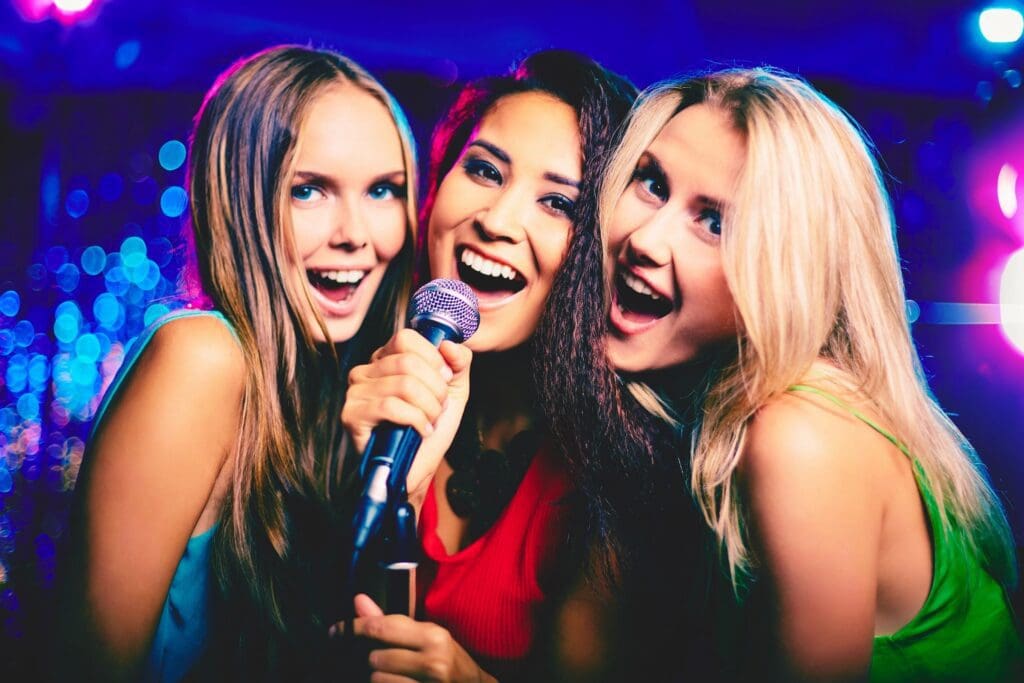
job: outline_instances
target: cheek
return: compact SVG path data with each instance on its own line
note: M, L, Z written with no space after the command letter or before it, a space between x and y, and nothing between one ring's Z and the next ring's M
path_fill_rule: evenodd
M571 230L564 227L553 227L548 230L542 232L532 240L541 278L549 282L553 279L563 263L567 255L571 236Z
M378 260L385 263L395 258L409 237L404 205L398 205L374 225L373 239L374 247Z
M627 238L650 217L651 210L637 200L629 188L626 193L621 197L614 210L605 235L610 253L617 254L622 248Z

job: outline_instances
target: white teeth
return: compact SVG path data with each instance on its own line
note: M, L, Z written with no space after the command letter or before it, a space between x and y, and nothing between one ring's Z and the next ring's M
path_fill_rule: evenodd
M360 282L366 274L366 271L358 270L333 270L331 271L320 271L317 273L320 277L331 280L340 284L354 284Z
M464 249L460 259L462 263L477 272L483 275L493 277L498 277L509 280L514 280L516 276L516 271L508 266L491 260L469 249Z
M635 292L649 297L655 300L663 298L659 295L654 293L643 281L627 272L622 272L622 279L627 286Z

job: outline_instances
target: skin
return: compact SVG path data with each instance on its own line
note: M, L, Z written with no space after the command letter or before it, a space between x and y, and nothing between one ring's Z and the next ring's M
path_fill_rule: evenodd
M353 337L360 327L389 263L398 253L407 238L406 185L403 156L398 130L387 108L371 94L347 82L328 89L313 102L300 131L290 194L290 211L295 248L302 265L291 274L296 280L307 284L311 272L330 273L349 279L360 276L355 292L341 304L326 298L311 286L311 298L325 322L332 341L343 342ZM316 341L326 341L311 309L306 319Z
M425 438L408 479L411 502L418 508L433 480L438 507L438 535L451 554L475 540L468 533L468 521L455 516L447 502L444 484L452 472L443 456L452 441L469 396L469 349L478 355L475 367L489 379L473 387L483 416L481 430L485 447L504 447L510 438L533 421L520 346L532 335L568 246L572 225L572 203L577 199L582 162L576 114L570 106L544 93L522 93L501 98L481 120L454 167L442 181L428 227L429 258L433 277L459 277L459 261L465 249L514 270L526 284L512 296L480 293L481 327L464 347L447 342L437 350L414 332L402 331L374 355L371 364L353 369L341 419L361 450L374 426L383 421L413 425ZM444 628L400 615L381 615L366 595L357 598L354 631L381 645L370 658L374 681L436 680L440 681L491 680Z
M221 322L205 316L171 321L157 331L110 406L91 442L78 483L72 548L67 567L69 587L67 631L80 659L95 670L68 670L66 676L134 681L141 671L173 575L190 537L206 532L217 522L230 483L231 455L238 429L245 378L245 358L232 335ZM323 313L333 342L347 341L359 328L386 266L405 240L405 209L397 189L405 184L397 130L384 106L353 85L331 87L313 102L298 136L297 171L290 188L294 245L302 259L287 276L306 280L306 268L365 268L367 273L354 300L356 304L345 316ZM318 329L311 312L307 321L315 337Z
M895 632L918 612L931 586L931 550L928 527L909 459L881 435L825 398L804 392L787 392L763 405L751 420L743 443L738 470L742 498L749 511L749 539L775 601L774 625L789 677L795 680L858 680L867 676L873 637ZM745 155L745 144L723 113L706 105L694 105L677 114L662 130L638 165L638 174L618 204L611 225L610 242L617 278L625 270L671 302L666 314L654 320L624 312L613 302L608 353L618 369L637 372L683 365L736 338L735 305L725 279L719 247L722 226L708 210L728 207ZM830 363L820 359L800 381L833 393L871 419L885 426L872 403L860 396ZM655 158L664 173L652 175L644 166Z

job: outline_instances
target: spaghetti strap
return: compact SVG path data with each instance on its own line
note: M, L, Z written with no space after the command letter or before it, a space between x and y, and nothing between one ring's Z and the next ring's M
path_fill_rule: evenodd
M834 395L817 387L801 384L796 384L788 387L786 391L802 391L816 394L828 400L847 411L852 415L866 424L888 440L909 458L915 460L905 445L896 437L859 411Z

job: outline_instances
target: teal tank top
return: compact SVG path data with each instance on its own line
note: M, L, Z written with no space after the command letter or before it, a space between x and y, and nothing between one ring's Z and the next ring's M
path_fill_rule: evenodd
M933 575L929 593L919 612L894 634L874 637L869 679L877 683L928 681L958 681L977 683L1024 680L1024 650L1005 590L983 566L980 559L970 549L963 531L953 521L948 529L943 527L937 503L919 464L899 440L876 423L832 394L808 385L792 385L788 390L812 392L839 406L886 438L912 460L916 483L930 523L933 552Z
M173 576L154 636L142 680L149 682L170 683L180 681L196 663L204 652L207 638L210 591L210 554L215 527L190 538ZM234 329L222 314L216 311L181 309L163 316L140 334L127 353L121 366L104 397L95 416L93 431L100 422L113 398L157 330L172 320L198 316L210 316L222 321L235 336Z

